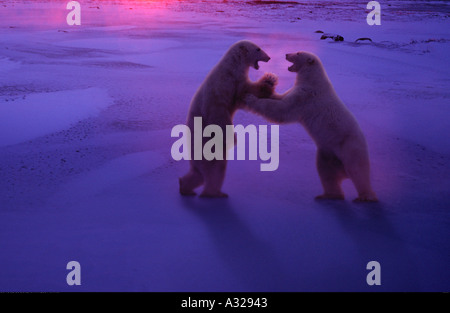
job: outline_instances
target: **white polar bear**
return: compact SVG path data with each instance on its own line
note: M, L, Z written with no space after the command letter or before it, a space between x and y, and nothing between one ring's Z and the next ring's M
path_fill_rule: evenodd
M259 69L258 61L268 62L270 58L261 48L249 41L240 41L231 46L219 62L210 72L195 94L191 102L187 120L187 125L193 135L194 130L194 117L202 117L202 131L207 126L213 124L218 125L225 134L226 125L232 125L233 116L248 92L258 97L268 97L273 93L276 78L270 74L265 74L257 83L252 83L247 76L250 66ZM179 179L181 195L195 195L194 189L204 184L204 189L200 196L204 197L224 197L228 196L221 191L225 175L227 160L194 160L192 148L189 173ZM193 137L192 135L190 146L194 147ZM226 147L224 142L224 152L231 147Z
M344 199L341 183L344 178L350 178L357 189L358 196L354 201L377 201L377 198L371 186L370 179L370 168L367 144L364 136L355 118L338 97L329 79L319 58L313 54L305 52L286 54L286 59L294 64L287 69L297 74L295 85L283 95L274 95L269 99L258 99L250 94L246 97L245 106L252 111L263 116L276 123L300 122L310 135L317 145L317 155L316 159L317 169L325 192L315 199Z

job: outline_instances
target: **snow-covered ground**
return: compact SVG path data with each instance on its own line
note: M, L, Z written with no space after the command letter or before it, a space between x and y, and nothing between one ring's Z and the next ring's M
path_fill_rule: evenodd
M66 1L11 1L0 2L0 291L450 291L450 124L448 120L450 92L450 58L449 1L381 1L382 26L367 26L365 1L307 1L296 4L260 4L231 1L82 1L82 26L66 25ZM318 202L313 200L322 190L315 168L315 146L300 125L280 125L280 167L275 172L260 172L260 161L229 161L224 189L231 197L213 200L180 197L177 179L189 169L187 161L174 162L169 151L175 139L170 137L172 127L185 122L189 101L206 74L233 42L248 38L262 47L273 59L249 74L254 80L268 70L279 75L278 93L287 90L296 78L287 69L286 53L301 50L314 51L322 60L338 93L359 121L369 143L374 187L381 201L377 204L356 204L350 201L357 195L350 181L343 183L347 201ZM81 286L66 285L67 263L74 260L81 264ZM367 262L378 261L381 265L381 286L367 286ZM235 124L268 124L263 118L241 111L235 116ZM322 41L317 30L343 35L345 42ZM354 43L355 39L369 36L374 42Z

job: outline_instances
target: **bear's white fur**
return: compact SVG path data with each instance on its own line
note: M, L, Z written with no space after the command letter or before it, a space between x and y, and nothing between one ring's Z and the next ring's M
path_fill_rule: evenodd
M195 94L191 102L187 120L187 124L193 135L194 127L194 117L202 117L203 128L212 124L220 126L225 134L226 125L232 125L233 116L246 94L250 93L258 97L268 97L273 93L275 81L272 74L265 74L257 83L252 83L247 76L250 66L259 69L258 61L268 62L270 58L263 50L250 41L240 41L231 46L219 62L210 72ZM190 171L179 179L181 195L195 195L194 189L204 184L204 189L200 196L207 197L226 197L227 195L221 191L225 175L227 160L194 160L193 151L191 151ZM224 143L223 150L225 154L228 147ZM194 147L192 137L190 147Z
M252 111L263 116L276 123L300 122L310 135L317 145L317 155L316 159L317 169L325 192L315 198L322 199L343 199L344 195L341 186L341 181L345 178L350 178L357 189L358 196L354 201L377 201L377 198L371 186L370 179L370 170L368 150L365 138L355 118L338 97L328 77L320 60L316 55L306 52L286 54L286 59L294 64L287 69L297 74L295 85L283 95L274 95L269 99L258 99L250 94L246 97L245 105Z

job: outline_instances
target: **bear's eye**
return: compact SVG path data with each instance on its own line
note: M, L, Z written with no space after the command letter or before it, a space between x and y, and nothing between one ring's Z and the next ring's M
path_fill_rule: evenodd
M262 50L259 48L257 48L256 51L258 51L258 52Z

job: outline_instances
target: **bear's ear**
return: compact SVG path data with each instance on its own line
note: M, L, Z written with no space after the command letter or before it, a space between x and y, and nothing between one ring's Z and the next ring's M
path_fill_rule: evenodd
M241 45L240 47L239 45L239 48L241 52L244 56L247 56L249 51L247 47L245 45Z
M308 64L311 65L315 63L315 60L312 58L308 58L307 61Z

